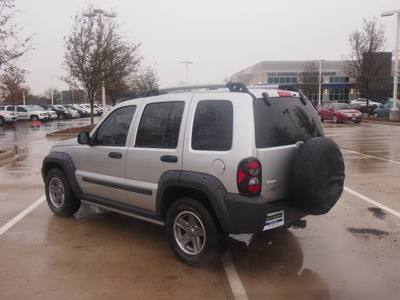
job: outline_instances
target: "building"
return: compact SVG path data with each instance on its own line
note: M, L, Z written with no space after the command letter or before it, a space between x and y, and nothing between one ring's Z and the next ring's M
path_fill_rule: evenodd
M248 85L273 84L292 84L299 87L299 75L304 72L305 66L309 61L263 61L233 74L229 80L242 82ZM317 68L321 67L321 102L324 103L331 101L348 102L361 96L355 87L355 80L344 73L344 68L347 62L340 60L333 60L331 61L315 61ZM393 76L390 82L390 72L383 78L385 89L380 91L379 95L375 95L375 98L380 99L390 96L390 89L393 85ZM390 70L391 58L391 53L383 53L383 57L389 65L388 69ZM318 101L318 88L315 93L308 98L314 101Z

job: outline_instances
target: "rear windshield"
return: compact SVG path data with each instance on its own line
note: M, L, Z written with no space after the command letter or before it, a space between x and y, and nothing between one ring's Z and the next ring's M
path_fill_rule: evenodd
M304 141L311 137L323 136L323 129L314 108L308 101L306 106L297 98L290 98L281 97L277 98L270 98L271 106L267 106L262 99L256 99L253 104L255 120L255 124L256 144L257 148L263 148L280 146L293 144L299 141Z

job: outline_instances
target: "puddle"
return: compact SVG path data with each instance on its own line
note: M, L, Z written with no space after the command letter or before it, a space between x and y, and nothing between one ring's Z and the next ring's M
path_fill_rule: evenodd
M376 237L381 238L384 236L388 236L389 233L385 231L376 229L360 228L347 228L347 231L354 234L360 234L362 235L366 238L368 238L372 236Z
M369 206L368 211L372 212L374 217L376 217L380 219L385 219L386 215L387 215L381 208L375 207L370 207Z

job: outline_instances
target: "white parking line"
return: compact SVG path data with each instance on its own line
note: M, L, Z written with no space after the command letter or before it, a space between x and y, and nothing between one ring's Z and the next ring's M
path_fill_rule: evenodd
M227 252L222 256L222 261L226 275L228 279L233 295L235 300L248 300L248 297L240 279L230 256L228 252Z
M339 147L343 150L351 153L358 154L368 157L376 159L381 160L392 163L399 164L400 164L400 162L396 161L383 158L375 156L370 155L355 151L346 149L347 148L341 147Z
M42 197L37 200L27 208L16 216L11 220L0 228L0 236L4 233L19 221L25 216L39 205L44 202L46 198L44 194Z
M344 190L366 201L390 213L399 218L400 218L400 213L386 206L371 199L357 192L346 187L344 187Z

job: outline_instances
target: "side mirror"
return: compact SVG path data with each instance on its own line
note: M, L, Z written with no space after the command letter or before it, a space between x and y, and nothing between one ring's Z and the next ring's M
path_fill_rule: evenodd
M79 144L85 145L88 144L86 145L91 145L91 139L89 134L90 133L86 131L84 132L80 132L78 135L77 139Z

